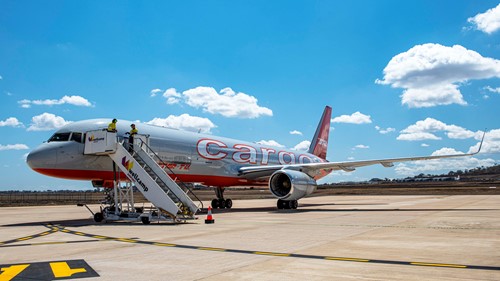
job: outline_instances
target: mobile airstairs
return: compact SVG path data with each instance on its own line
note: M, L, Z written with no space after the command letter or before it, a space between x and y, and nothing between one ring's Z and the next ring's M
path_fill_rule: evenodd
M141 220L144 224L148 224L152 221L164 220L178 222L182 222L188 219L195 219L195 215L204 205L189 188L188 186L182 183L183 189L170 177L165 170L169 170L170 174L175 175L160 158L149 146L149 135L134 135L134 144L128 144L128 138L119 139L116 133L103 130L86 132L84 154L89 155L107 155L112 159L115 177L113 190L109 191L103 204L108 205L99 212L94 214L94 220L98 222L104 220ZM148 206L136 207L133 196L133 186L154 206ZM126 180L121 179L116 167L127 176ZM189 197L188 193L198 200L198 205Z

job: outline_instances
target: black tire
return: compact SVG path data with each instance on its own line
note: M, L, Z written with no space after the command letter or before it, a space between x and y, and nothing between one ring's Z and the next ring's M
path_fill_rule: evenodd
M220 208L219 207L219 200L217 199L213 199L211 203L211 207L214 209Z
M226 201L223 199L219 199L219 208L222 209L226 208Z
M100 223L98 222L102 222L104 218L103 214L100 212L96 213L94 215L94 221Z
M231 209L233 205L233 203L231 199L226 199L225 202L225 206L227 209Z
M144 225L146 225L150 224L150 222L149 217L141 217L141 220Z
M282 199L278 199L277 204L277 208L280 209L285 209L286 207L286 201L280 200Z
M288 201L288 205L290 209L297 209L298 207L298 201L296 200L290 200L292 201Z

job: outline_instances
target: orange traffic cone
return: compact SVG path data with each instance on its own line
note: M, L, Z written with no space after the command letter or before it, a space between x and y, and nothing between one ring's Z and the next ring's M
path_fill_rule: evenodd
M205 221L206 224L213 224L215 221L212 216L212 209L210 205L208 208L208 210L207 217Z

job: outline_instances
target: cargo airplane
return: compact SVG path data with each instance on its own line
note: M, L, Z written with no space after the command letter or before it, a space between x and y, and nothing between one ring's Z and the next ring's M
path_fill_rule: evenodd
M139 133L149 136L150 147L170 169L168 173L174 180L193 183L200 183L207 186L214 187L217 198L212 200L212 208L231 208L232 200L224 198L224 187L235 186L268 185L270 192L278 199L277 204L278 209L295 209L298 205L298 200L309 195L315 191L317 186L316 181L335 170L352 171L359 167L379 164L385 167L391 167L397 162L438 159L444 158L470 156L479 152L465 154L444 155L341 162L330 162L326 161L332 107L326 106L307 152L296 151L222 137L179 130L145 124L138 124ZM84 143L86 132L106 128L111 118L80 121L68 124L56 131L49 140L30 152L27 158L28 165L36 172L53 177L76 180L87 180L97 187L113 187L114 174L112 161L109 157L96 155L84 155ZM117 125L118 137L124 139L132 122L118 119Z

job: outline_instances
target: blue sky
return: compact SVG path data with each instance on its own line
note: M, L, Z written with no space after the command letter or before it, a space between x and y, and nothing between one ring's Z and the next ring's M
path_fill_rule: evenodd
M290 148L301 149L311 139L325 105L333 107L328 160L341 161L386 158L474 151L484 130L488 131L483 154L473 158L435 162L399 164L393 168L367 167L351 173L337 172L322 181L333 182L369 179L375 177L397 178L422 173L431 173L493 165L500 159L500 126L498 110L500 103L500 11L499 1L146 1L0 1L0 163L2 178L0 190L29 189L90 188L90 183L49 178L31 171L25 163L25 155L49 137L59 127L68 122L100 117L118 118L153 123L256 142L270 142Z

